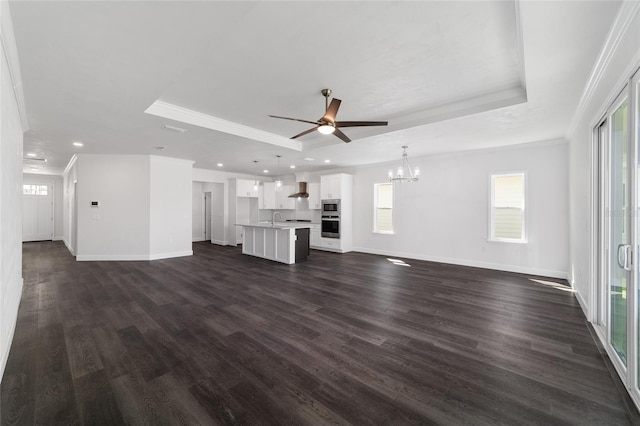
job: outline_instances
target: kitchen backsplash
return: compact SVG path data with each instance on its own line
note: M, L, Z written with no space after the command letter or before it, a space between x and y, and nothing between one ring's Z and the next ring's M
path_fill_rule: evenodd
M296 209L294 210L285 209L267 210L259 209L259 221L271 221L274 210L280 212L282 216L282 220L278 214L277 221L292 220L310 220L314 223L320 223L321 219L321 214L320 210L312 210L308 209L308 200L304 199L296 200Z

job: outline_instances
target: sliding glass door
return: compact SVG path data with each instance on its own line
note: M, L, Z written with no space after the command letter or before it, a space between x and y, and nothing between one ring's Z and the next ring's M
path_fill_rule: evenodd
M627 304L629 285L632 278L632 259L633 253L631 243L630 223L629 184L631 180L629 162L628 117L628 98L623 95L614 106L613 111L608 117L609 129L609 151L610 155L608 187L609 203L609 209L606 216L609 238L608 244L609 260L608 264L609 310L609 321L610 327L609 340L623 365L627 365Z
M635 350L635 363L632 364L630 369L635 379L635 385L631 393L636 403L640 402L640 311L640 292L639 288L640 272L640 258L638 250L640 247L640 207L640 169L640 69L632 76L630 94L631 98L630 105L630 121L629 126L631 135L631 139L634 144L637 157L635 162L636 178L636 185L635 190L636 198L635 209L636 233L636 246L635 284L634 288L635 294L631 294L635 303L632 307L632 312L636 315L630 315L631 319L630 323L635 330L633 333L632 345Z
M616 356L618 365L622 370L626 370L628 351L627 303L629 289L633 279L632 263L633 258L630 209L631 205L630 189L631 175L631 153L627 127L628 121L628 99L625 92L622 93L594 131L597 142L599 183L598 187L599 207L599 248L600 287L598 292L596 309L597 315L595 322L600 326Z
M637 405L640 406L640 293L638 289L640 281L640 113L640 71L637 71L613 102L593 131L595 141L594 150L598 158L596 171L597 221L599 228L597 236L597 254L598 284L594 290L593 323L617 371Z

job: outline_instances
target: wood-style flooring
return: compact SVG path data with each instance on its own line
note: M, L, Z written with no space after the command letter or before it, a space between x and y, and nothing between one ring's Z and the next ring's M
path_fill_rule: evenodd
M207 425L439 424L444 425L628 425L631 421L574 296L562 281L516 274L405 259L406 265L380 256L357 253L338 254L314 251L305 263L286 265L240 254L240 249L195 242L194 256L148 262L76 262L60 241L24 244L24 288L16 331L1 389L2 425L60 424Z

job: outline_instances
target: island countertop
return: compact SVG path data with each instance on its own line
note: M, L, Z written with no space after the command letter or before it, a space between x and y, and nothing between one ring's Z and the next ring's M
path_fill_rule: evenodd
M262 228L290 229L297 229L310 228L313 223L307 222L277 222L273 223L269 222L252 222L250 223L236 223L235 226L251 227Z

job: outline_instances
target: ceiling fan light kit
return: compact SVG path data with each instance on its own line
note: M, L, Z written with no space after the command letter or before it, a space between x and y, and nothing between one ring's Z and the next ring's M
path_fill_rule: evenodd
M328 124L325 124L320 126L316 129L322 134L327 135L332 133L335 131L335 127Z
M301 122L316 125L313 127L290 138L293 139L309 134L317 130L320 133L326 135L333 134L343 141L347 143L352 141L339 128L346 127L377 126L384 126L388 125L388 121L336 121L335 119L341 103L341 99L333 98L329 104L328 99L332 92L332 89L324 89L320 92L325 98L325 114L318 120L314 121L281 116L269 115L269 117Z

